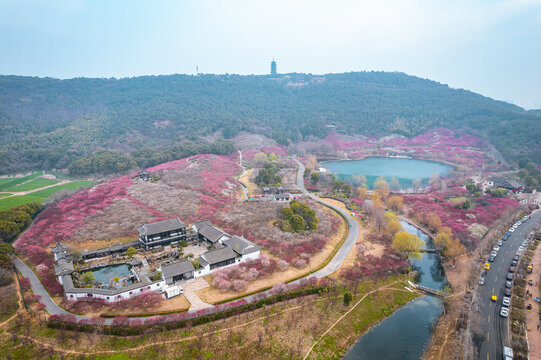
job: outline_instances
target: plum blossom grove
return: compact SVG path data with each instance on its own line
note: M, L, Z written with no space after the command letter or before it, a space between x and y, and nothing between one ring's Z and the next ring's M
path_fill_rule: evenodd
M429 215L435 214L442 220L442 226L449 227L455 236L456 236L467 246L471 248L478 243L479 238L472 235L469 228L473 224L479 224L488 227L508 211L515 209L520 205L517 201L505 198L499 198L488 195L483 195L474 199L470 208L464 209L456 206L457 203L449 200L463 196L468 192L464 187L456 186L437 191L432 191L426 194L415 194L404 196L404 202L408 209L409 217L417 219L421 222L425 222Z

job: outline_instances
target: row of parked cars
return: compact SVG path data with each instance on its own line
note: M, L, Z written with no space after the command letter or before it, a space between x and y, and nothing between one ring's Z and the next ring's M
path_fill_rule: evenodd
M509 233L510 233L514 232L520 225L529 219L529 216L523 216L520 220L513 224L509 230L508 229Z
M521 255L528 244L528 241L524 241L519 247L510 265L506 279L504 293L505 295L502 299L500 313L501 317L508 317L509 313L509 307L511 302L511 298L514 274ZM529 216L525 216L510 227L509 231L498 242L494 247L484 267L487 272L490 268L490 262L494 262L503 244L520 225L529 219ZM491 301L495 302L499 301L497 295L492 295ZM484 278L480 277L479 284L484 285Z

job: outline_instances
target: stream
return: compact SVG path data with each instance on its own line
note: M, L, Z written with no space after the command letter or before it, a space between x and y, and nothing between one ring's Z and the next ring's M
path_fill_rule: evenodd
M342 359L347 360L378 360L382 359L391 360L395 359L406 360L418 360L422 358L433 334L434 328L443 310L442 301L438 298L430 296L424 296L414 300L403 306L359 338ZM415 283L439 290L445 286L446 280L439 255L431 253L424 253L422 257L409 259L412 268L419 272ZM416 234L425 244L425 248L429 249L434 247L430 237L405 221L400 221L405 231Z

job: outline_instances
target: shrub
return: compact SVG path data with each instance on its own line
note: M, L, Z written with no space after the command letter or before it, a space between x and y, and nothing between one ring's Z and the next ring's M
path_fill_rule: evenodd
M11 284L13 281L13 271L7 269L1 268L0 269L0 287L3 286L5 286Z
M347 291L344 293L343 302L345 306L349 306L353 298L352 293L348 291Z

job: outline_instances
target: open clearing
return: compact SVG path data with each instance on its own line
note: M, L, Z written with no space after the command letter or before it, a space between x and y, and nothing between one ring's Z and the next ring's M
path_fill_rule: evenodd
M41 177L29 181L22 184L18 185L5 189L5 191L14 192L14 193L19 192L24 192L41 188L47 186L53 185L59 183L60 181L59 180L49 179Z
M27 195L13 196L9 196L9 194L0 194L0 210L5 210L17 206L32 202L36 202L41 203L47 198L58 191L64 189L76 189L80 187L88 187L93 183L90 181L75 181L56 186L49 187L45 189L32 192ZM28 184L32 183L37 180L43 180L52 181L49 179L44 179L40 178L40 179L33 180L27 183ZM58 181L54 182L58 184ZM25 184L19 186L25 186Z
M0 191L4 191L6 189L17 185L33 179L41 175L39 174L41 173L35 173L30 175L22 177L12 178L4 178L0 179Z

